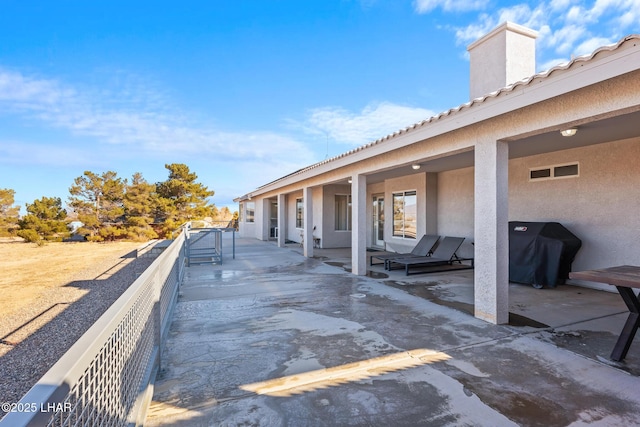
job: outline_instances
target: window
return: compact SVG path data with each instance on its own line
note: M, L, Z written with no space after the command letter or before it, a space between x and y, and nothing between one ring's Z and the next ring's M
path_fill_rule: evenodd
M548 166L529 170L529 180L532 181L554 179L558 178L575 177L579 176L579 163L570 163L572 164L567 164Z
M251 201L247 201L249 202L245 202L245 222L249 223L253 223L254 221L255 209L255 202Z
M302 198L298 198L297 200L296 198L296 228L300 228L300 229L304 228L303 211L304 206L303 205L303 200Z
M351 224L352 210L351 195L335 195L335 231L349 231L352 229Z
M415 239L417 234L417 195L416 191L408 191L400 193L393 193L393 236L410 239Z

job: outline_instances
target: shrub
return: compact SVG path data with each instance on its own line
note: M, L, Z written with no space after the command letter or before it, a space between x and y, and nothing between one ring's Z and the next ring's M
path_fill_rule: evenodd
M31 229L24 229L17 232L18 236L23 238L26 242L38 243L42 242L42 240L40 236L35 230Z

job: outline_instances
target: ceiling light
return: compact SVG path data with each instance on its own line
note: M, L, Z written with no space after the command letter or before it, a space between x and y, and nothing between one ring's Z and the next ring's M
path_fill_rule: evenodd
M420 169L421 165L419 164L414 164L410 167L412 167L412 169L416 170Z
M562 136L567 137L574 136L577 132L577 128L569 128L571 129L566 129L561 131Z

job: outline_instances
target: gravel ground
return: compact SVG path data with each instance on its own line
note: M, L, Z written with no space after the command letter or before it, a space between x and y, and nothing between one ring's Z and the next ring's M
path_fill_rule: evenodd
M125 258L113 256L75 275L72 282L62 287L54 288L34 301L28 308L3 320L0 331L0 403L17 403L22 397L46 372L136 279L153 261L153 258ZM0 417L5 416L4 412L0 411Z

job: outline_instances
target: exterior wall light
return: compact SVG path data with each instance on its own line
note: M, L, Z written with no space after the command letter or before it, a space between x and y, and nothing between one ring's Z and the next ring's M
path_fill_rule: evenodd
M577 132L577 128L569 128L571 129L566 129L561 131L562 136L566 137L570 137L575 135Z
M412 169L417 170L421 168L421 165L419 164L414 164L410 167L412 167Z
M352 179L350 177L348 180L349 185L350 184L352 183Z

